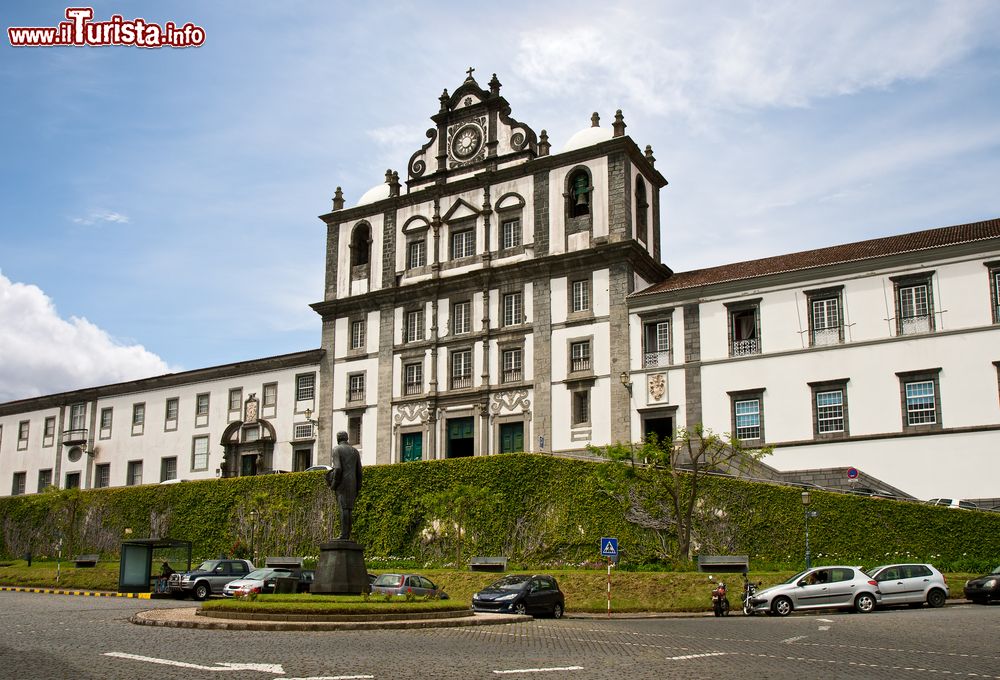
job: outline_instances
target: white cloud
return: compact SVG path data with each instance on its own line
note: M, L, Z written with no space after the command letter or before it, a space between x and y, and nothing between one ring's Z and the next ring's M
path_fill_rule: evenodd
M95 211L84 217L76 217L72 218L73 223L89 226L101 222L121 224L125 224L129 223L129 219L127 215L112 211Z
M85 319L72 317L68 321L59 316L50 298L38 286L12 282L0 272L0 402L45 394L163 374L172 371L164 361L140 345L124 345L116 341L106 332Z

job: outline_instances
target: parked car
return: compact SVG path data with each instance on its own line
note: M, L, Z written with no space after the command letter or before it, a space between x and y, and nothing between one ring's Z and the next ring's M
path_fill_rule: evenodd
M204 560L196 569L189 572L175 573L170 576L168 586L171 593L176 597L192 596L197 600L203 600L212 594L221 594L226 584L234 580L246 577L255 568L250 561L241 559Z
M967 581L964 586L964 594L966 598L978 604L987 604L991 600L1000 600L1000 565L984 576L973 579Z
M862 613L871 612L881 601L881 594L877 582L857 567L841 566L825 566L809 569L797 574L781 584L758 591L752 601L753 612L786 616L795 610L830 609L853 609Z
M926 504L931 505L948 507L954 509L962 509L975 510L979 509L979 506L971 501L959 499L943 498L932 498L927 501Z
M324 471L328 471L332 469L332 466L326 465L320 464L322 465L314 465L306 468L305 472L312 471L317 471L321 470Z
M231 581L224 586L222 593L225 597L243 596L253 593L264 593L273 592L276 579L280 576L292 576L291 570L287 568L274 568L269 567L256 569L244 577Z
M866 570L866 574L876 581L881 592L881 606L900 604L908 604L919 606L925 602L931 607L940 607L944 605L949 594L949 589L942 574L931 564L894 564L876 567Z
M409 593L420 596L429 595L443 599L448 599L448 595L427 578L418 574L385 573L377 576L371 584L371 592L395 595L405 595Z
M527 614L548 614L557 619L562 617L565 607L565 598L554 577L546 575L508 575L475 594L472 601L472 610L480 612Z

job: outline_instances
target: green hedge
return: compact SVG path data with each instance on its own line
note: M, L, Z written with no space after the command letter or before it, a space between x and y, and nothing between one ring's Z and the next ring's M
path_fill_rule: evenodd
M598 562L597 546L600 536L617 536L623 549L623 568L672 563L670 532L640 527L622 502L621 476L603 474L609 465L526 454L519 454L367 467L355 514L355 535L373 561L462 566L473 555L507 555L514 564L559 567ZM319 544L335 536L336 501L317 472L82 491L52 491L36 495L0 498L0 557L18 557L29 551L40 557L55 555L57 537L64 536L63 556L95 552L115 554L128 528L132 537L165 536L193 541L195 558L222 554L249 556L252 539L258 555L317 556ZM811 508L820 514L810 522L810 543L816 563L844 562L862 564L901 560L926 560L953 571L981 571L1000 562L1000 514L964 511L815 491ZM754 568L796 568L803 556L803 510L798 489L711 476L703 481L695 542L704 553L749 553ZM628 483L656 489L655 472L641 469ZM258 510L258 520L251 522L250 509Z

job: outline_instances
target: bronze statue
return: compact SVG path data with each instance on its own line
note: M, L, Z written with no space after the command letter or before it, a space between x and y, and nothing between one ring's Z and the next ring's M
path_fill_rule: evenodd
M342 431L337 434L338 445L333 449L332 464L332 469L326 473L326 480L328 485L336 494L340 510L340 540L350 540L352 524L352 514L355 501L362 484L362 469L359 452L348 441L348 434Z

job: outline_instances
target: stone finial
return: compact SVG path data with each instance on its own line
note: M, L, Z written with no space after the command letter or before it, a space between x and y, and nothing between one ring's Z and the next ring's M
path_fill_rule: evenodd
M600 116L599 116L598 112L594 112L591 117L591 121L592 127L599 127Z
M645 158L649 163L651 167L655 165L655 159L651 145L646 145L645 150Z
M493 73L491 79L489 83L490 91L492 95L498 95L501 87L501 84L497 77L496 73Z
M390 192L390 196L399 196L401 187L399 179L399 175L397 171L392 171L389 180Z
M334 211L343 209L345 203L343 195L342 189L339 185L336 189L335 194L333 198L333 209Z
M624 136L626 126L621 109L616 111L613 127L613 137L620 137Z
M538 152L538 156L549 156L551 145L548 140L547 130L542 129L540 133L539 140L537 146Z
M440 102L440 111L443 112L447 111L448 106L448 102L450 98L449 94L447 89L445 88L439 98Z

